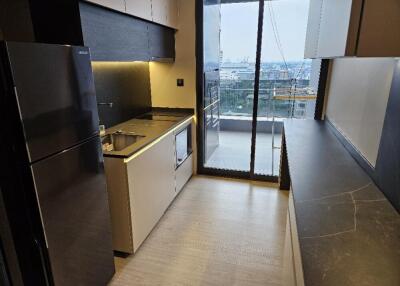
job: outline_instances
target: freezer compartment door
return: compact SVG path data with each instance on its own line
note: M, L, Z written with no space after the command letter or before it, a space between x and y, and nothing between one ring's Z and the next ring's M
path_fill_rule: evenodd
M100 143L100 138L96 137L85 143L67 151L48 158L32 165L32 170L35 182L36 191L40 209L54 282L56 286L85 285L106 285L114 272L114 267L109 208L104 171L104 166Z
M96 134L99 123L96 98L90 59L89 48L81 47L28 43L7 42L7 50L9 57L12 76L20 111L20 115L23 125L31 162L33 162L78 144Z

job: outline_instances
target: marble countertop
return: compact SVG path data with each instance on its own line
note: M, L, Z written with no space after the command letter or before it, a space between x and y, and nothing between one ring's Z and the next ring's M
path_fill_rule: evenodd
M285 138L289 169L293 194L304 276L306 286L360 285L369 286L400 286L400 216L371 179L354 160L324 121L290 119L285 121L284 126Z
M107 129L105 134L110 134L117 131L121 131L138 135L144 136L144 137L121 151L103 151L104 157L113 157L128 158L160 137L181 124L193 116L193 112L181 111L155 110L144 115L153 115L158 119L144 119L134 118L122 123Z

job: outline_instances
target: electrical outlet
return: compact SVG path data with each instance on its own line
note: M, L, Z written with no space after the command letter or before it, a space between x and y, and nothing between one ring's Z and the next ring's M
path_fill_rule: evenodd
M183 87L184 85L184 79L177 79L177 86L179 87Z

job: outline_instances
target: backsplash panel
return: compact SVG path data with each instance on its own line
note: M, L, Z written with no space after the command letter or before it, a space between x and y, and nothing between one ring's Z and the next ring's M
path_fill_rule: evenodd
M151 94L150 85L149 62L92 62L97 98L98 103L112 103L112 107L105 105L99 105L99 111L100 123L106 125L107 128L128 120L140 114L147 112L151 110Z

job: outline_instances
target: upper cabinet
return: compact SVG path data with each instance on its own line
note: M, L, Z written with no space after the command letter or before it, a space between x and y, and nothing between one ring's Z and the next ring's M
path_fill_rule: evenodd
M149 36L150 60L153 61L166 61L164 60L170 61L175 58L175 43L174 38L175 30L158 25L153 24L148 26Z
M178 7L177 0L151 0L152 2L152 11L153 21L169 27L177 28L178 22L177 24L178 16Z
M125 0L126 6L126 13L133 15L137 17L145 19L151 21L153 20L152 15L152 4L151 0Z
M395 57L400 55L400 30L395 27L400 27L400 2L396 0L375 1L371 0L310 0L310 4L305 53L305 58L330 58L350 56L367 57Z
M92 60L97 61L146 61L150 60L148 27L148 22L120 13L116 13L107 9L93 5L81 3L80 7L82 31L84 40L84 45L90 48Z
M125 12L125 0L86 0L89 2L97 4L115 10L123 12ZM139 2L141 1L137 1L133 0L133 2Z
M363 13L361 21L360 33L357 50L357 54L360 56L370 56L375 55L391 57L392 56L396 57L400 56L400 0L386 0L384 1L364 0Z
M178 0L86 0L89 2L95 3L102 6L123 12L140 18L160 24L172 28L177 29L178 25Z
M79 4L81 26L83 38L83 44L89 47L91 52L92 60L97 61L173 61L175 57L175 30L173 29L130 16L124 13L118 13L111 10L84 2Z

